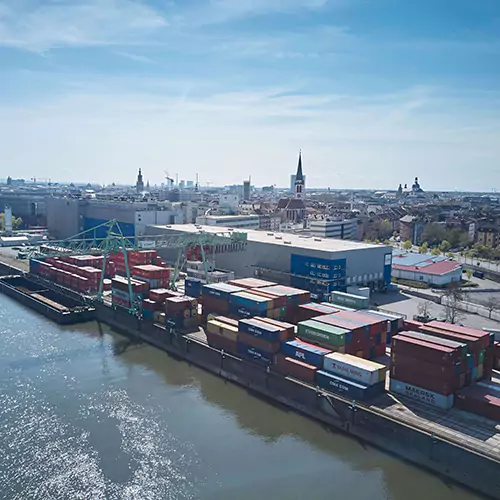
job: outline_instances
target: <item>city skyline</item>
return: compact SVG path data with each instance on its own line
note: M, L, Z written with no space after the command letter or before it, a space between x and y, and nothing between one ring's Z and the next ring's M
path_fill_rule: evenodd
M488 192L500 184L500 171L497 167L500 150L499 85L497 20L500 8L489 2L481 5L463 0L454 3L425 1L401 4L392 0L382 0L376 6L357 1L329 0L233 0L172 2L123 0L39 1L18 2L0 1L0 57L2 61L0 85L0 133L3 139L0 160L5 177L37 177L65 181L132 184L140 166L151 184L163 183L165 170L187 180L200 174L200 184L224 185L240 183L251 174L254 185L287 185L301 147L309 186L342 189L394 189L418 176L425 190L463 190Z

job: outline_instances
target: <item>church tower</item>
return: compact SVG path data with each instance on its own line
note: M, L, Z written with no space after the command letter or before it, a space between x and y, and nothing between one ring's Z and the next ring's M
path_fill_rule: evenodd
M296 199L304 199L305 193L305 186L303 173L302 168L302 164L301 151L299 151L299 157L297 171L295 178L294 190L294 194Z
M141 168L139 168L136 184L136 189L137 193L140 193L144 191L144 185L143 178L141 170Z

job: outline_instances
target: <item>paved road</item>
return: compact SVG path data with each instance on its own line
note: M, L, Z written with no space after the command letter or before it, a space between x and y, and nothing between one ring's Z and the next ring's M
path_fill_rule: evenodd
M14 250L8 247L0 247L0 261L8 265L15 267L24 271L29 271L29 260L20 260L16 259L19 250Z
M420 303L427 302L431 309L431 315L441 319L445 317L445 307L423 299L399 293L395 294L372 294L372 303L377 303L380 308L397 313L404 314L411 320L414 315L418 313L418 307ZM491 328L500 329L500 323L478 315L464 313L460 323L471 327L480 329L485 328Z

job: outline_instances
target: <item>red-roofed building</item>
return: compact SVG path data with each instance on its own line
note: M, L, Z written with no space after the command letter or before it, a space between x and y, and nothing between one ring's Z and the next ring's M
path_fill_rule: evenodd
M460 282L462 278L462 265L457 262L434 257L430 255L422 255L422 260L411 265L402 263L398 263L398 259L394 257L392 268L392 277L397 279L415 281L426 283L432 286L438 286L442 287L454 282Z

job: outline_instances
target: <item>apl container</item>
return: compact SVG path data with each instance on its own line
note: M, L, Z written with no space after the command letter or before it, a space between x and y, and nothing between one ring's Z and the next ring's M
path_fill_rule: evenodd
M390 383L390 391L410 398L429 405L446 410L450 409L454 403L454 398L453 394L445 396L423 388L391 378Z
M386 366L349 355L338 353L330 353L324 357L324 363L323 368L327 371L340 376L348 378L348 379L368 385L372 385L385 380Z
M321 368L323 367L323 357L332 351L298 340L292 340L281 343L281 352L287 356L297 359L311 365Z
M384 392L384 382L379 382L373 385L368 386L359 382L355 382L322 370L318 370L316 373L316 382L319 387L326 390L350 399L364 401L377 396Z

